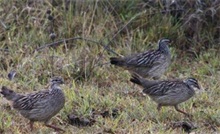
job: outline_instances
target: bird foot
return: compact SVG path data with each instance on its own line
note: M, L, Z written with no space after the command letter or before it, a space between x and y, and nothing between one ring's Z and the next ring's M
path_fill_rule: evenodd
M46 124L46 126L53 129L58 132L61 131L65 132L66 131L62 129L52 125Z

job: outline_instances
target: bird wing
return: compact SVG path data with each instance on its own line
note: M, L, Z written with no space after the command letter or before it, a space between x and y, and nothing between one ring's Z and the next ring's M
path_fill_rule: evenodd
M181 89L181 85L180 81L162 81L159 83L154 85L147 89L144 89L144 91L142 91L150 95L155 96L160 96L173 94L177 94L178 92L182 92Z
M13 102L13 106L15 109L24 110L31 110L35 108L39 101L41 101L41 100L46 98L44 97L47 97L49 93L49 90L43 90L45 91L40 91L36 93L27 94L26 96L22 96Z
M161 62L162 61L157 59L160 59L162 54L158 51L150 50L151 51L142 52L144 53L136 54L137 55L127 57L126 60L127 66L143 67L149 67L149 68L156 65L156 64L160 64Z

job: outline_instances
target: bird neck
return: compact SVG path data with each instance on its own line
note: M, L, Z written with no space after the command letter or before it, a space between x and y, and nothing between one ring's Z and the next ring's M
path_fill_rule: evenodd
M171 53L170 52L168 45L165 43L160 43L159 46L158 50L163 53L167 55Z
M50 89L60 89L59 84L55 83L53 83L50 85Z

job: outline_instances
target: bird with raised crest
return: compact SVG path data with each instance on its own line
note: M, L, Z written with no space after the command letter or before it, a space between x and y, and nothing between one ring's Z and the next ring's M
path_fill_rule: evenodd
M117 66L121 67L127 70L132 73L136 73L145 78L149 78L158 79L163 75L168 68L171 62L171 54L168 45L169 45L171 41L169 39L163 38L158 41L158 49L156 50L150 50L145 52L134 54L128 56L122 57L111 57L110 59L110 63Z
M65 101L65 97L63 92L59 85L64 83L63 78L59 77L53 77L50 82L50 86L49 89L27 94L25 95L16 92L10 89L5 86L3 86L1 92L0 92L7 100L12 101L12 105L14 109L18 111L22 116L30 120L30 127L32 131L33 129L33 125L35 121L44 122L46 126L52 128L56 131L64 131L64 130L53 125L49 124L49 120L54 116L64 107Z

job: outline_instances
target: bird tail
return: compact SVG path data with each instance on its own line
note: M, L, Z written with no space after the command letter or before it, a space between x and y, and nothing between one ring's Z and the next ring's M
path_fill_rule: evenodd
M140 86L144 88L143 92L146 93L148 92L149 88L157 84L158 84L159 81L151 81L146 79L135 73L133 73L131 79L130 77L130 81L134 83L139 85Z
M5 86L3 86L1 91L0 92L6 99L12 101L16 99L18 96L19 98L19 94L18 94L12 90L8 88Z
M110 63L114 65L121 66L125 65L124 64L124 59L119 57L111 57L110 59Z
M130 79L131 82L139 85L142 86L142 83L143 79L142 81L143 78L137 74L135 73L133 73L131 78Z

